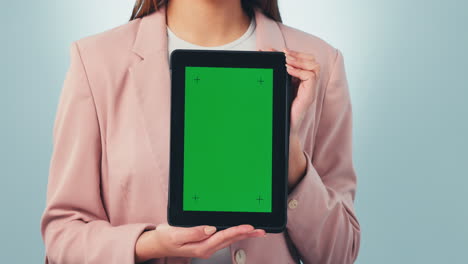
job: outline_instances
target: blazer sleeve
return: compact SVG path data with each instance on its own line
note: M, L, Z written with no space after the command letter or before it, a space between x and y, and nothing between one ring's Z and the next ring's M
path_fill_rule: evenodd
M352 161L352 112L350 98L342 53L335 48L335 56L323 101L321 116L318 125L314 149L306 145L303 152L307 160L306 174L288 195L288 218L286 230L290 238L297 249L304 264L319 263L353 263L357 257L360 244L360 226L355 214L353 203L356 189L356 176ZM312 137L312 131L308 131L306 137ZM311 138L306 138L305 142L312 142Z
M134 263L134 250L137 238L145 230L156 228L152 223L139 223L116 226L111 225L108 219L101 199L100 186L101 144L99 123L92 93L80 55L78 45L75 41L70 48L71 62L62 88L53 130L53 149L50 164L47 191L46 207L41 218L41 232L45 245L46 250L45 263L97 263Z

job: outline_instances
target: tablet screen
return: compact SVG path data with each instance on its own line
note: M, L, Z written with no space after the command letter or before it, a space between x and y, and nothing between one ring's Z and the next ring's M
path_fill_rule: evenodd
M183 199L183 211L190 211L261 212L272 212L272 139L273 113L273 69L269 68L189 67L185 67L185 97Z

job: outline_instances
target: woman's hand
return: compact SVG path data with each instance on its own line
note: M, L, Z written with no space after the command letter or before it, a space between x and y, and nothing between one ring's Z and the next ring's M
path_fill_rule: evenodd
M316 99L316 85L320 72L320 66L316 61L314 55L308 53L290 50L285 48L283 51L286 57L286 67L287 71L292 77L293 90L292 92L294 99L291 106L290 127L290 135L289 168L288 185L291 190L301 179L304 175L307 164L299 138L299 129L307 111ZM269 51L279 51L271 48Z
M320 66L315 60L315 58L312 54L284 49L284 52L286 56L286 67L288 72L292 77L293 86L297 86L297 94L291 106L291 128L290 132L294 138L298 136L298 132L308 108L312 105L316 97L316 85L320 72Z
M206 225L187 228L183 227L174 227L167 224L159 224L155 230L143 232L137 241L135 251L135 262L140 263L150 259L166 257L185 257L208 258L217 251L237 241L248 238L253 237L265 236L265 231L261 229L255 229L250 225L240 225L216 232L216 227Z

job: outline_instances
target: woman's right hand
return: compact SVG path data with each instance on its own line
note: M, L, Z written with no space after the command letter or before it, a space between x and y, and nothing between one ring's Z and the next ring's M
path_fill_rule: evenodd
M150 259L166 257L191 257L207 259L215 252L237 241L247 238L265 236L265 231L261 229L255 229L250 225L241 225L233 227L217 232L215 227L205 225L187 228L183 227L176 227L165 224L159 224L156 229L143 232L138 239L135 248L135 262L140 263Z

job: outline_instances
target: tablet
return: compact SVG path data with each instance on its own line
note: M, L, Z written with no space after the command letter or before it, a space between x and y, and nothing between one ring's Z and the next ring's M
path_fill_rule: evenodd
M291 102L289 89L290 77L286 70L284 52L253 51L199 50L176 49L170 54L171 82L171 109L170 158L168 204L168 224L175 226L213 225L221 230L235 225L250 224L271 233L283 232L286 224L287 179L289 144L289 119Z

